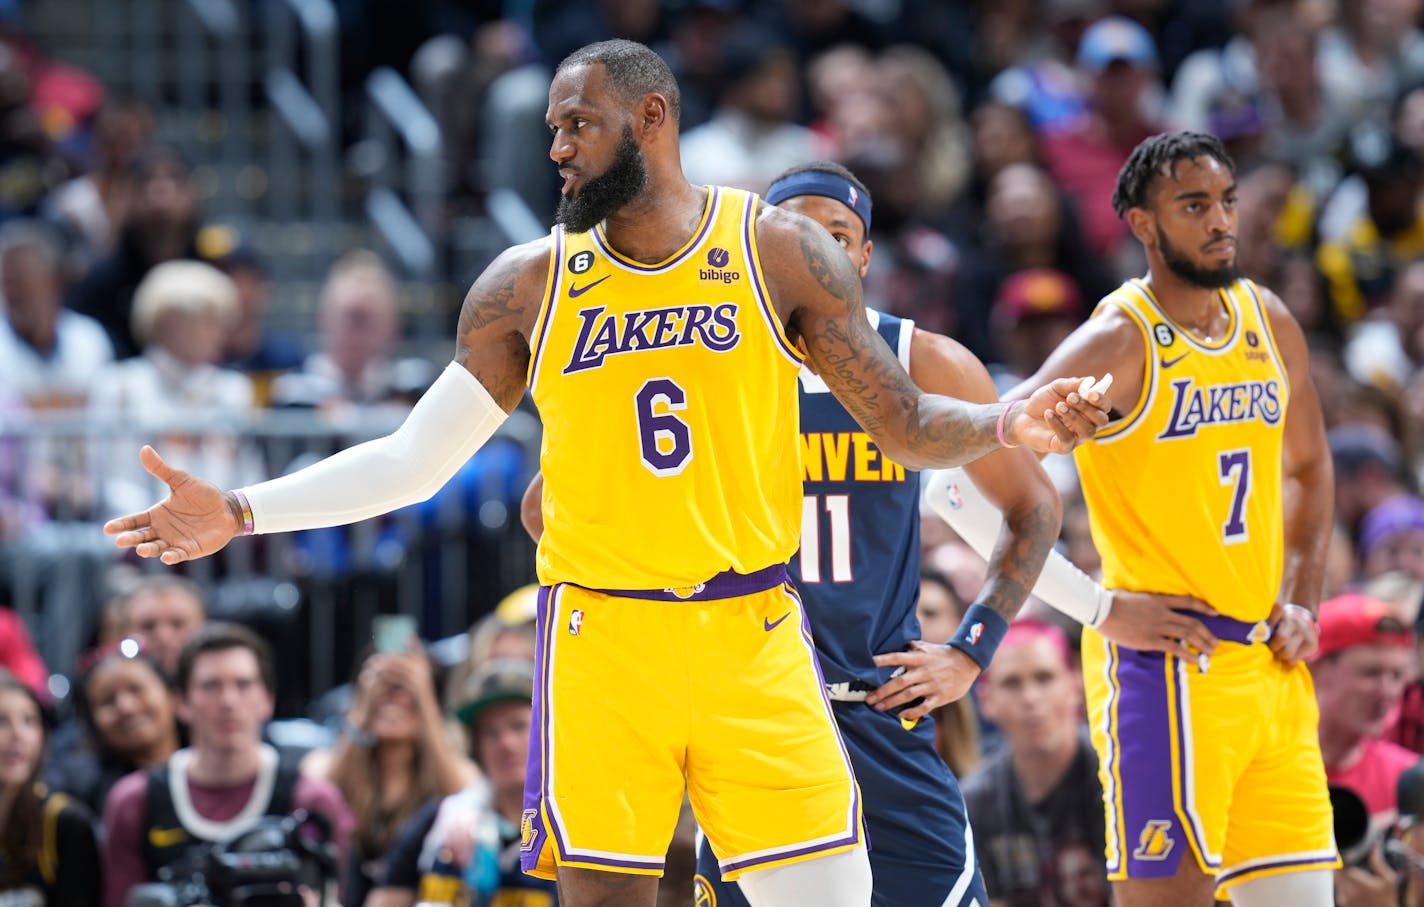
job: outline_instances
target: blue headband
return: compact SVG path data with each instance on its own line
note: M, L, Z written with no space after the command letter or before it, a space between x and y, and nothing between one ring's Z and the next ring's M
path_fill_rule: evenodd
M778 179L768 188L765 197L768 204L776 205L789 198L808 195L822 196L838 201L854 210L862 221L868 234L871 223L871 201L867 193L860 191L846 179L828 172L807 169Z

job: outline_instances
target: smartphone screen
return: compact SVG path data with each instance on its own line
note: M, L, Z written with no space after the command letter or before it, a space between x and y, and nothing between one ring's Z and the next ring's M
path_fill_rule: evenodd
M380 653L395 653L407 651L417 634L415 617L398 613L397 615L375 615L372 620L372 634L375 650Z

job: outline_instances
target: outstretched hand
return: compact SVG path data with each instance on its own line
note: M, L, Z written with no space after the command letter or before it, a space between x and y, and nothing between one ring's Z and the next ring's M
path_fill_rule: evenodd
M1011 409L1004 421L1004 436L1010 443L1025 446L1039 453L1068 453L1084 441L1090 439L1108 422L1112 404L1105 392L1112 383L1112 374L1107 374L1095 384L1092 378L1060 378L1040 388L1021 404L1017 402L1010 404Z
M105 534L115 536L115 544L121 548L133 548L140 557L149 558L158 557L164 564L171 565L209 555L221 549L242 530L241 518L234 511L235 502L215 485L168 465L151 446L145 445L140 452L140 459L147 471L170 487L169 496L146 511L112 519L103 526Z
M1192 663L1199 654L1211 655L1219 641L1193 613L1214 617L1218 612L1204 602L1192 597L1120 590L1113 590L1112 609L1098 630L1103 636L1120 645L1145 651L1162 651Z
M966 654L957 648L914 640L907 651L890 652L874 656L875 663L880 667L897 666L904 669L866 697L866 702L878 710L885 711L921 699L920 703L901 712L899 717L907 721L921 718L940 706L956 700L965 695L980 673L979 666Z

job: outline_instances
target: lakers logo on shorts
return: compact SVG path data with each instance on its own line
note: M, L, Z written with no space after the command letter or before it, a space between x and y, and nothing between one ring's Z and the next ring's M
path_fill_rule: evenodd
M1139 836L1139 845L1133 854L1134 859L1156 861L1165 860L1173 851L1176 841L1168 833L1172 826L1172 822L1165 820L1151 820L1146 823Z
M706 876L699 874L694 877L694 907L716 907L716 893Z
M700 583L689 587L669 587L664 590L668 593L673 595L679 599L686 600L705 591L706 587L706 583Z
M536 816L536 810L527 809L522 812L520 825L521 841L521 850L526 852L532 850L535 836L534 820Z
M1264 619L1253 625L1248 635L1249 641L1254 644L1258 644L1268 642L1272 634L1272 628Z

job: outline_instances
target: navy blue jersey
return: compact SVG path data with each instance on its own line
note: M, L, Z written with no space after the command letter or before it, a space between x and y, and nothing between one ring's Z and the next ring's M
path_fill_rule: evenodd
M851 684L850 690L872 689L889 679L892 670L875 667L873 655L902 649L920 634L916 613L919 579L919 474L883 457L875 444L819 378L803 368L799 381L803 484L803 520L800 550L791 563L790 573L807 609L827 684ZM869 309L868 318L908 371L913 322Z

